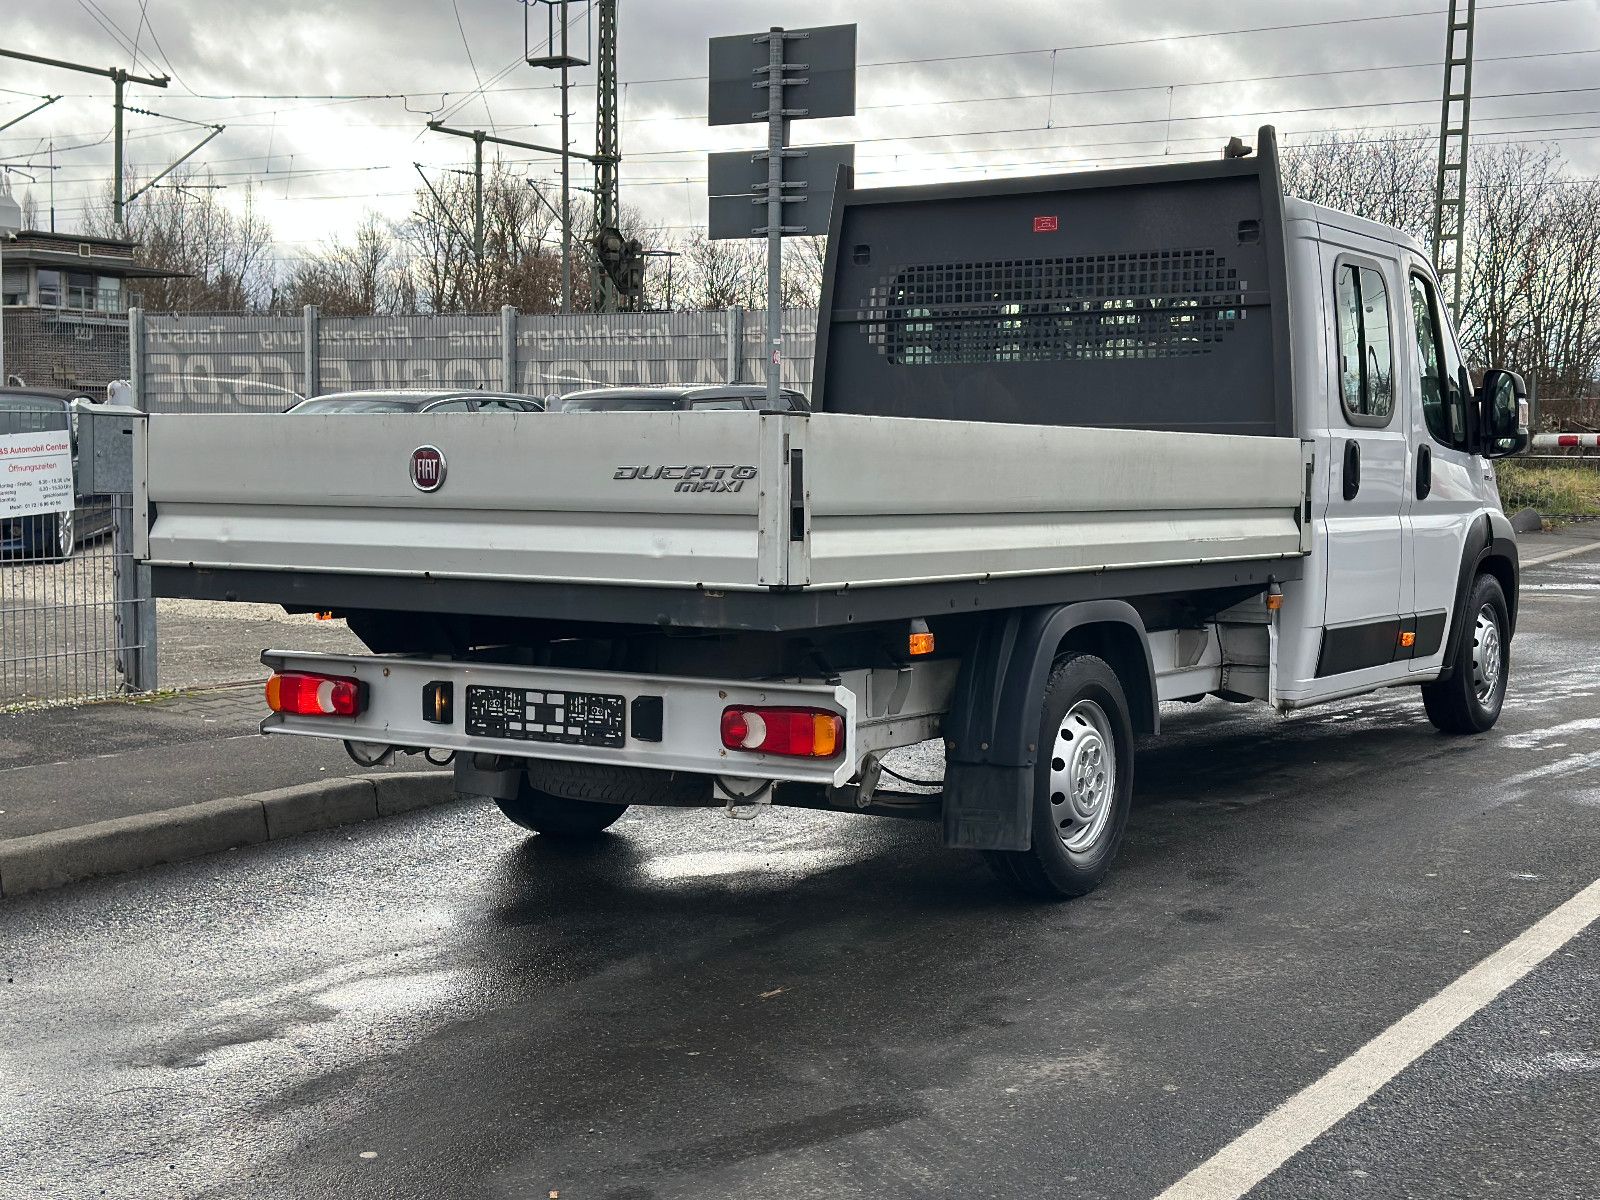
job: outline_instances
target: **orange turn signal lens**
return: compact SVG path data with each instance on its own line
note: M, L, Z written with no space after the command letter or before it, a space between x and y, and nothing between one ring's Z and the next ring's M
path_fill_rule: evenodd
M914 632L909 635L908 649L911 656L920 656L933 653L935 646L934 635L930 632Z
M1399 638L1399 643L1402 648L1410 648L1414 647L1416 639L1416 633L1413 631L1405 631L1400 633Z
M720 723L722 742L727 749L796 757L833 757L842 750L843 719L837 714L823 710L804 708L774 707L744 708L730 707L724 710Z
M842 722L837 715L818 713L813 716L813 732L811 756L825 758L832 757L838 752Z
M1283 602L1283 597L1281 593L1276 594L1269 594L1266 599L1266 606L1269 611L1277 611L1281 610Z

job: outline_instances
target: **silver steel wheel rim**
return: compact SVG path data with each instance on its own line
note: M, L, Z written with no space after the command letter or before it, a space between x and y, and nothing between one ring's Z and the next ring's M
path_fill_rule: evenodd
M1492 605L1485 604L1477 614L1473 635L1473 679L1476 697L1481 704L1488 704L1500 686L1503 668L1503 649L1499 621Z
M1114 806L1116 791L1116 763L1115 738L1109 718L1100 704L1088 699L1078 701L1066 712L1050 747L1049 798L1052 823L1065 849L1078 854L1093 848L1106 829Z
M74 514L68 512L62 514L58 517L57 530L57 548L58 556L64 558L70 556L75 541Z

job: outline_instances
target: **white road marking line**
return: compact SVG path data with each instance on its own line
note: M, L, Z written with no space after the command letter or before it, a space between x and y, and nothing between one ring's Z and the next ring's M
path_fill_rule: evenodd
M1594 551L1600 550L1600 540L1592 543L1555 552L1523 561L1521 565L1526 567L1559 560Z
M1349 1113L1355 1111L1398 1074L1600 917L1600 883L1598 879L1380 1034L1165 1191L1156 1200L1238 1200Z

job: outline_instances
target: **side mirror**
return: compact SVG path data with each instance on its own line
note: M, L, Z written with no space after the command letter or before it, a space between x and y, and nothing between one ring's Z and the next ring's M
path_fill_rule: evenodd
M1481 452L1485 457L1496 458L1518 453L1526 449L1529 444L1529 408L1526 386L1518 374L1507 370L1491 369L1485 373L1478 395L1481 429L1483 433Z

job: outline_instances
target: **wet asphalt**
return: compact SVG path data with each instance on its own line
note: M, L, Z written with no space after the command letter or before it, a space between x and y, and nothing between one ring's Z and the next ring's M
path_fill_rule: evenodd
M1414 692L1391 693L1285 719L1215 701L1166 713L1167 733L1140 753L1137 807L1115 876L1090 898L1046 907L1012 899L972 857L942 850L935 826L783 810L737 823L712 814L633 810L600 845L577 851L524 835L487 806L455 806L3 902L0 923L0 1197L545 1197L1151 1197L1600 874L1600 554L1529 569L1507 710L1493 734L1464 741L1435 734ZM1569 943L1259 1186L1256 1197L1598 1197L1600 1180L1600 927Z

